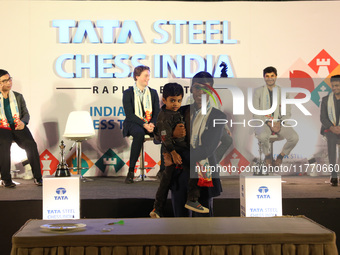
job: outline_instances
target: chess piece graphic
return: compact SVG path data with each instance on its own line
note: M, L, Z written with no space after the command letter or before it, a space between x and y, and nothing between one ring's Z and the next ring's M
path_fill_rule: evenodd
M222 62L219 67L222 67L221 72L221 73L220 77L223 78L228 78L228 74L227 73L228 67L226 63L224 62Z

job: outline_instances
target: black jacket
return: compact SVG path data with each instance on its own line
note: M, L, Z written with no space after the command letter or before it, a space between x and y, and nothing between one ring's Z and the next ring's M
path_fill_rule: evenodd
M172 152L170 151L176 150L177 154L178 152L179 154L178 147L183 147L179 149L182 150L185 148L189 149L189 144L185 138L173 138L172 133L177 124L182 123L180 122L184 123L183 117L180 111L175 111L167 110L164 104L158 116L156 126L156 130L155 135L157 140L161 141L165 148L167 152Z
M328 116L328 110L327 108L329 95L322 98L322 100L320 114L320 120L322 124L321 127L321 134L324 135L324 131L330 128L333 124L330 120ZM334 98L335 109L336 113L336 118L340 114L338 111L337 100Z
M129 87L129 89L125 90L123 93L123 106L126 117L123 124L123 136L129 136L129 127L132 125L139 125L143 128L144 121L135 115L134 108L134 94L133 87ZM150 123L154 123L154 125L156 125L156 121L159 113L159 98L156 90L152 89L149 87L151 93L152 107L152 118L150 122Z
M13 91L14 94L16 99L19 111L19 116L20 120L26 124L27 125L29 123L30 117L23 95L15 91Z

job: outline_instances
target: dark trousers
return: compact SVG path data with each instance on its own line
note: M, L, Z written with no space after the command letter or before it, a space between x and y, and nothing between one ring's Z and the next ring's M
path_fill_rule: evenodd
M130 155L129 172L134 172L134 169L143 145L144 141L144 137L147 133L148 134L152 136L152 134L148 133L147 132L144 128L138 125L130 125L129 128L129 133L133 138L133 140L131 146Z
M154 208L160 212L162 212L167 199L169 190L170 190L170 186L172 181L172 177L174 173L176 170L176 165L170 165L172 166L168 166L164 169L160 183L156 193L156 196L154 204Z
M233 141L232 137L227 133L226 129L223 129L221 140L221 144L218 146L215 152L216 160L217 163L219 163L222 159L224 155L231 145L232 145Z
M4 129L0 129L0 167L1 179L5 181L10 181L11 177L10 173L11 161L10 149L13 141L17 143L19 147L25 150L27 154L28 161L31 166L34 178L39 179L42 177L41 173L40 160L36 142L35 142L31 133L27 127L22 130L14 130L13 126L11 130Z
M205 194L206 193L202 194L202 190L201 189L200 196L198 199L202 206L209 208L209 213L205 214L193 212L189 210L184 207L186 203L189 191L188 187L188 183L190 178L190 171L187 169L183 169L183 171L177 175L177 172L173 176L173 184L171 187L171 196L173 211L175 217L213 217L213 199ZM205 188L200 188L203 189Z
M182 173L180 172L183 171L182 166L171 165L166 167L163 173L160 184L157 191L155 200L154 204L154 208L161 212L162 212L163 209L165 205L172 182L174 173L177 175ZM187 186L188 184L187 200L190 200L197 201L200 195L199 187L197 185L198 179L194 179L190 178L186 181L188 181ZM184 205L186 203L186 199L185 201Z
M161 159L160 170L158 170L162 173L163 173L165 169L165 165L163 153L167 152L166 151L162 145L161 148L161 153L160 157L161 155Z
M331 132L325 132L325 135L327 139L328 154L329 162L332 166L331 171L331 177L333 178L337 178L337 169L339 169L337 165L336 167L335 164L339 164L339 162L336 162L336 152L337 140L340 139L340 135L337 135ZM336 171L333 170L335 169Z

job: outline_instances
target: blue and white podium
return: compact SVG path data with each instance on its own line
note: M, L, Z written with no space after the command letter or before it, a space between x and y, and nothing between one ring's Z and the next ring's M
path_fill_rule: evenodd
M282 216L282 191L281 176L257 176L242 174L240 177L240 207L241 217L265 217Z
M61 219L80 219L80 175L73 175L69 177L65 177L43 176L43 219L52 219L56 220Z

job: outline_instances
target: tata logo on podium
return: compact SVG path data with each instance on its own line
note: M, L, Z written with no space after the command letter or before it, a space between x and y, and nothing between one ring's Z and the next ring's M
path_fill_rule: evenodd
M61 187L56 189L56 194L57 192L58 196L54 196L54 199L57 200L68 200L68 197L63 195L66 193L66 189L62 187Z
M265 194L269 192L269 188L265 186L260 186L258 189L259 193L262 193L259 195L257 195L257 198L260 199L270 199L270 195L269 194Z
M242 173L240 177L240 210L241 216L246 217L267 217L282 216L282 204L281 177L280 175L266 176L254 176L246 173Z
M269 191L268 187L264 186L260 186L262 187L259 187L258 191L261 193L267 193Z

